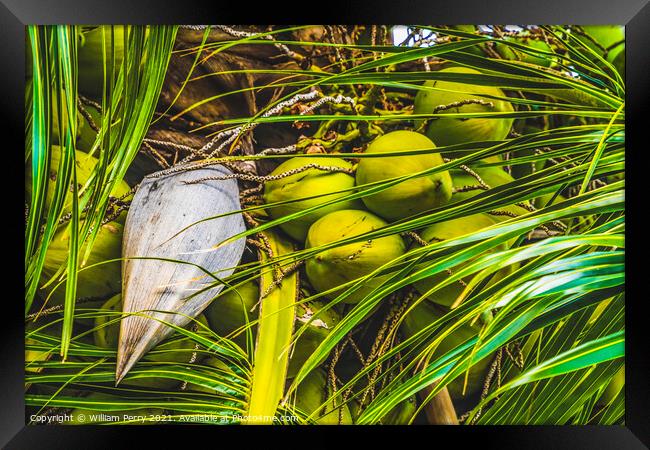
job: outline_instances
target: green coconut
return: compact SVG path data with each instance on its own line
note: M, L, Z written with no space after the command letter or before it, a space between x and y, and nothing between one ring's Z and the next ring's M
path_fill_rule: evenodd
M595 40L602 47L609 50L606 58L608 62L613 62L620 52L624 53L625 45L624 41L625 37L625 27L618 25L588 25L581 27L583 31ZM603 50L596 45L593 41L580 34L574 33L575 37L597 53L603 56Z
M77 181L77 185L80 190L83 187L92 175L98 162L97 158L76 149L75 154L75 164ZM61 147L52 144L50 153L49 180L47 187L45 201L45 210L49 209L52 203L54 197L56 186L56 182L62 151ZM129 185L122 180L116 183L111 193L112 197L123 197L130 191ZM30 163L25 168L25 177L26 199L31 198L32 186L32 168ZM73 193L69 191L66 197L62 210L62 216L71 211L72 205L72 197ZM125 222L127 213L124 211L114 220L122 225ZM129 200L132 196L124 197L125 201Z
M549 193L536 198L535 198L533 202L535 207L539 209L548 206L552 206L548 204L551 200L555 194L553 193ZM559 203L566 200L565 196L558 195L553 202L552 205Z
M414 394L394 407L381 421L382 424L387 425L407 425L417 410L417 402Z
M162 342L152 349L148 354L143 357L143 361L149 361L173 363L187 363L191 361L196 347L195 341L188 337L184 336L180 337L173 337ZM207 328L208 324L203 314L194 319ZM200 328L195 333L202 334L208 335L207 331ZM191 329L196 322L192 321L184 328ZM200 360L200 354L197 355Z
M305 379L300 383L296 390L296 395L295 408L303 413L307 416L315 412L331 395L331 390L328 385L326 375L324 371L320 369L315 369L309 373ZM347 404L342 404L338 408L329 400L327 406L320 410L316 419L314 419L317 425L351 425L353 422L351 414ZM342 408L342 419L339 423L339 416Z
M131 421L135 424L156 424L155 418L165 414L165 410L161 408L140 408L117 410L107 410L111 403L119 402L125 400L121 397L100 393L93 393L79 400L85 402L89 402L88 406L81 408L75 408L70 412L71 420L63 422L60 424L75 425L96 425L100 423L105 423L127 421ZM93 409L92 404L98 405Z
M91 357L69 354L65 364L61 365L59 352L62 335L63 314L52 314L50 315L40 315L35 321L31 320L25 323L25 347L24 351L25 363L24 368L27 377L37 374L52 375L77 375L83 371L88 362L97 360ZM75 323L72 339L72 344L92 345L92 336L77 329ZM32 388L37 393L43 392L44 385L37 380L33 381L25 379L25 390ZM56 365L46 367L42 364L48 361Z
M250 281L234 289L225 290L216 297L205 310L204 313L212 330L216 332L219 336L226 337L245 326L249 322L256 320L258 315L259 291L259 287L256 281ZM246 341L246 331L243 331L232 339L241 347L245 349ZM254 338L256 331L256 326L252 325L251 331Z
M486 102L491 102L493 106L478 104L468 104L440 111L439 114L474 113L488 113L495 112L506 113L513 112L514 108L510 102L487 97L485 96L505 97L504 91L496 87L446 81L431 80L424 83L425 87L433 88L437 90L419 90L416 96L414 104L414 114L431 114L437 106L451 104L468 100L482 100ZM513 118L491 118L437 118L430 121L426 129L427 136L438 146L447 146L476 141L497 141L505 139L513 124ZM450 67L441 70L437 73L455 73L480 75L481 72L466 67ZM448 156L459 156L452 152Z
M33 337L33 333L50 336L55 339L60 339L62 330L62 321L58 318L54 318L50 316L45 316L40 318L37 322L32 321L25 323L25 371L29 373L40 373L44 370L39 364L48 360L59 352L57 346L52 346L51 350L42 349L28 349L27 346L36 345L43 345L43 342Z
M463 395L463 388L467 371L465 371L447 385L448 389L453 401L460 400L481 392L492 358L486 357L479 361L474 361L468 376L467 388ZM448 310L429 302L420 302L410 313L405 316L400 328L401 331L408 339L432 323L445 315ZM433 353L430 359L432 362L441 357L446 353L461 345L468 340L476 336L480 330L480 326L464 324L442 340Z
M314 168L306 170L277 180L266 182L264 189L264 199L267 204L284 201L297 200L293 202L274 207L268 208L269 215L274 219L278 219L294 213L332 201L343 198L351 192L333 193L340 190L348 189L354 186L354 177L345 172L329 172ZM331 212L345 209L356 208L360 206L359 200L346 200L325 206L301 217L283 223L279 226L289 235L300 242L304 242L309 228L315 221ZM352 169L352 164L340 158L295 157L286 161L276 168L270 175L274 176L298 169L310 164L348 169ZM316 196L310 199L298 200L302 198Z
M218 296L204 312L212 330L221 336L227 336L236 331L241 329L249 322L257 320L259 310L256 306L259 302L259 287L255 281L251 281L234 290L229 290ZM340 314L331 307L319 314L297 340L290 357L287 377L293 378L308 358L340 320ZM318 301L311 301L296 305L296 320L295 329L297 330L323 308L323 303ZM232 338L240 347L245 348L246 342L246 335L245 331ZM251 331L255 338L257 327L253 324Z
M110 222L101 226L85 266L78 271L76 298L92 299L104 299L119 292L121 288L121 250L123 227L120 223ZM56 288L58 281L54 281L47 286L43 287L59 270L63 264L67 264L70 236L68 228L62 228L54 236L46 253L45 260L41 276L40 283L43 295L47 297L51 294L48 301L48 306L63 305L65 297L65 282ZM80 258L85 254L87 243L85 243L79 252ZM92 267L91 265L105 263Z
M555 58L548 56L534 53L532 54L520 49L503 44L497 43L496 48L497 53L504 59L513 60L546 67L550 67L553 63ZM529 34L522 34L515 37L507 36L502 39L505 41L523 45L539 51L552 53L553 49L543 40L539 38L534 38Z
M379 267L404 254L406 249L403 239L397 234L343 245L339 245L320 252L306 261L305 267L307 276L313 288L319 292L325 292L369 274ZM318 247L340 240L358 236L388 225L384 220L367 211L355 210L343 210L331 213L317 221L310 227L305 245L306 249ZM375 277L343 301L349 303L356 303L390 275L386 274L380 277ZM328 294L333 297L341 294L342 289Z
M114 82L116 81L124 55L125 26L115 26L104 25L88 29L79 35L78 60L78 88L81 93L94 98L101 98L103 93L104 71L106 71L106 83L109 83L110 75L114 63L115 69ZM105 40L106 50L106 61L104 65L104 51L103 40ZM114 45L114 59L110 47Z
M546 161L542 159L534 162L528 162L520 164L511 164L511 173L514 178L518 179L529 175L544 168ZM528 157L535 155L535 149L530 149L517 150L512 153L512 159ZM539 133L543 131L542 129L534 126L525 125L521 128L520 132L525 135Z
M444 163L442 157L433 151L435 144L424 135L411 131L402 130L388 133L373 140L366 150L365 154L387 153L431 149L431 152L417 155L383 157L379 158L362 158L357 166L356 179L357 185L382 181L397 177L409 175L436 167ZM407 180L375 194L361 198L369 210L388 220L397 220L435 208L447 202L451 196L451 179L447 170Z
M79 114L81 127L78 136L76 147L79 150L85 152L89 152L92 148L97 138L98 134L90 123L89 119ZM92 124L97 128L101 128L103 116L99 109L92 105L84 103L83 107L92 120ZM129 168L130 170L137 166L137 156L136 158ZM101 99L93 99L97 104L101 104ZM147 172L143 176L148 174Z
M478 56L485 57L486 53L484 49L486 44L476 44L469 47L463 48L461 51L469 53L473 55ZM475 34L477 38L479 35L477 34L478 28L474 25L455 25L448 27L452 30Z
M478 231L484 228L494 225L497 221L486 214L476 214L468 216L437 223L430 226L421 232L421 237L426 241L432 243L447 240ZM449 308L458 298L465 288L462 283L458 281L450 284L429 294L428 299L438 304ZM414 286L420 294L424 294L446 280L451 275L444 271L416 282ZM452 273L460 270L466 266L471 260L452 268ZM491 282L495 282L508 273L503 273L498 273L492 278ZM505 243L490 251L504 250L507 248ZM464 283L469 283L473 276L463 278ZM426 266L420 265L418 270Z
M119 314L122 310L122 297L120 293L112 297L103 304L99 309L112 314L101 315L95 318L94 323L95 331L93 337L96 346L108 348L117 348L119 340L119 331L120 327L119 322L120 315Z
M311 301L296 305L296 317L295 330L298 331L304 324L309 323L309 325L296 341L294 348L290 356L287 377L291 378L295 377L302 366L329 334L331 330L340 322L341 316L333 307L321 312L325 305L323 302L315 301Z
M27 349L27 345L38 345L41 343L34 339L30 338L26 338L25 341L26 347L24 355L25 357L25 371L28 373L40 373L44 369L37 364L44 362L50 359L55 352L55 351L49 352L45 350L31 350Z
M472 168L491 189L514 181L513 177L499 167L485 167L483 168ZM453 187L457 189L466 186L476 186L479 184L476 178L462 170L452 170ZM526 209L517 205L508 205L508 206L497 208L493 211L507 213L502 215L489 214L499 222L511 219L511 216L505 214L523 215L529 213ZM486 191L482 189L474 189L466 191L454 193L449 203L452 204L463 202Z

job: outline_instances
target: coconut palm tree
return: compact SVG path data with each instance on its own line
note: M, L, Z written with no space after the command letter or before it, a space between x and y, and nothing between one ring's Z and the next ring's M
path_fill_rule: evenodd
M271 26L267 27L185 26L122 27L32 26L27 32L25 299L26 333L26 402L36 414L61 409L118 415L118 423L186 421L273 423L288 417L298 423L620 424L624 415L624 175L625 125L624 36L618 27L500 26ZM109 252L111 236L120 236L126 212L146 174L206 162L226 166L238 181L242 207L225 215L243 215L247 229L214 244L214 248L245 238L247 247L232 275L206 285L215 292L211 307L184 326L169 325L175 334L151 350L115 383L119 323L123 316L119 280L109 283L110 266L119 267L122 257ZM429 203L421 189L413 194L405 188L430 179L449 190L444 199ZM343 233L352 208L371 225L355 233ZM224 216L196 217L196 223L216 220ZM432 145L411 142L415 133ZM306 186L282 197L290 185ZM336 211L336 221L317 227ZM192 225L171 234L192 233ZM389 208L390 193L398 196Z

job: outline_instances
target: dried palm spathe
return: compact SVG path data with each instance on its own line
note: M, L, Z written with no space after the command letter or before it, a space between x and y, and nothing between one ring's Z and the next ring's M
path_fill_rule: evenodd
M238 186L236 180L226 179L232 173L218 164L194 170L180 171L169 174L156 174L145 178L133 199L125 227L123 246L123 295L125 316L121 323L117 358L116 379L118 383L136 362L151 348L174 332L165 322L181 327L200 314L223 287L219 280L232 274L243 253L245 240L240 239L213 250L220 242L245 230L242 214L236 213L210 220L202 220L240 210Z

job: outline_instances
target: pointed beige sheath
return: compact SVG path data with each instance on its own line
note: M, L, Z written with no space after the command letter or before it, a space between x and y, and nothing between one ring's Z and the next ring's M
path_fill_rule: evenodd
M184 316L197 317L222 288L221 284L197 295L202 288L217 281L194 265L200 266L219 278L224 278L232 274L244 251L245 239L240 239L219 249L200 253L188 253L207 249L246 229L240 213L200 223L175 236L179 231L197 221L240 209L239 192L236 180L206 180L196 184L187 184L183 182L212 177L221 177L232 173L221 165L215 165L200 169L176 173L154 178L145 178L133 198L124 228L123 253L124 258L143 257L165 258L184 261L190 264L152 259L125 259L123 263L123 308L125 313L142 311L144 315L129 315L122 318L117 356L116 379L117 384L146 352L173 333L174 329L150 317L155 317L182 327L191 320ZM149 310L162 310L170 313L153 312Z

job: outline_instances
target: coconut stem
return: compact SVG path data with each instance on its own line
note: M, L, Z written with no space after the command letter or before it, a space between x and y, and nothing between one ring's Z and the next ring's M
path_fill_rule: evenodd
M433 397L424 408L428 423L434 425L457 425L459 424L455 409L447 388L445 387ZM420 394L424 401L432 391L435 385L431 385L423 389Z

